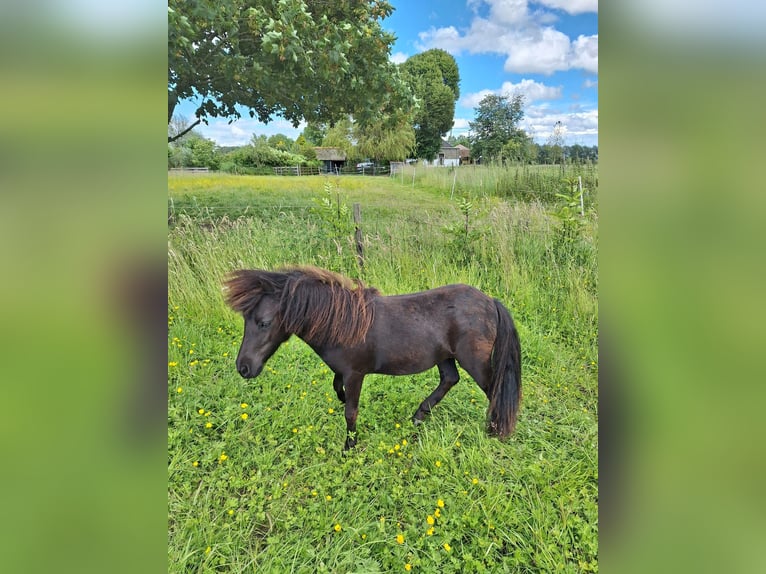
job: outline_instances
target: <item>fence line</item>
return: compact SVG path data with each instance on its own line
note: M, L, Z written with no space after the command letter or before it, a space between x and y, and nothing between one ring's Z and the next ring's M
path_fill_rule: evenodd
M173 172L204 173L208 173L210 171L208 167L179 167L175 168L169 168L168 171Z

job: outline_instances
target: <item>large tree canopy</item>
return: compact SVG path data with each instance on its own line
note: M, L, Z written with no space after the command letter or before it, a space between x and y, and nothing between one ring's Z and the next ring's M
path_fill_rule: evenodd
M527 141L528 137L525 132L518 127L524 115L523 106L524 100L522 95L516 95L510 97L493 94L488 94L480 101L479 105L475 110L475 119L469 123L472 134L471 139L472 143L471 152L473 158L487 160L498 159L502 156L504 147L510 142L516 142L521 146Z
M200 98L195 125L209 117L240 118L237 106L249 108L250 116L266 122L278 114L296 125L302 120L331 122L350 113L362 123L376 119L394 109L409 108L410 93L387 56L396 37L382 29L380 21L391 14L393 7L385 0L347 0L332 2L325 0L168 0L168 123L180 99Z
M452 128L454 120L455 103L459 97L459 84L460 80L458 67L454 58L444 50L432 49L412 56L401 65L405 79L417 100L414 122L417 157L432 160L436 155L441 145L441 138Z

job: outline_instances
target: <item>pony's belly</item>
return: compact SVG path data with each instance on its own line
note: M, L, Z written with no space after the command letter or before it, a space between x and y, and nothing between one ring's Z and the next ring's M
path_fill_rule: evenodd
M396 356L382 358L376 362L374 372L378 374L393 375L407 375L420 373L432 368L449 356L437 357L431 354L424 354L416 349L410 351Z

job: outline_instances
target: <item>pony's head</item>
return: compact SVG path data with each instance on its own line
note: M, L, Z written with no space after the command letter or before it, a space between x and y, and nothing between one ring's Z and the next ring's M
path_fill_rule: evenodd
M237 369L244 378L253 378L260 373L265 363L293 333L314 347L339 346L354 346L363 342L373 320L372 300L380 294L376 289L366 288L360 280L355 281L329 271L312 267L289 267L282 271L240 270L233 272L225 282L227 303L232 309L241 313L245 321L243 339L237 358Z
M291 335L284 329L280 309L280 298L286 274L252 270L240 270L233 273L224 284L227 288L226 301L231 308L242 313L244 320L244 333L236 361L236 366L239 373L245 379L255 378L260 374L266 362Z

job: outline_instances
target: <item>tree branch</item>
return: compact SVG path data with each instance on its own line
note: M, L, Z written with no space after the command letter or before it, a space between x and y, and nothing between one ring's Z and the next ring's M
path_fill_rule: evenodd
M173 136L168 136L168 144L179 139L199 124L202 122L201 118L199 118L182 131L177 134Z

